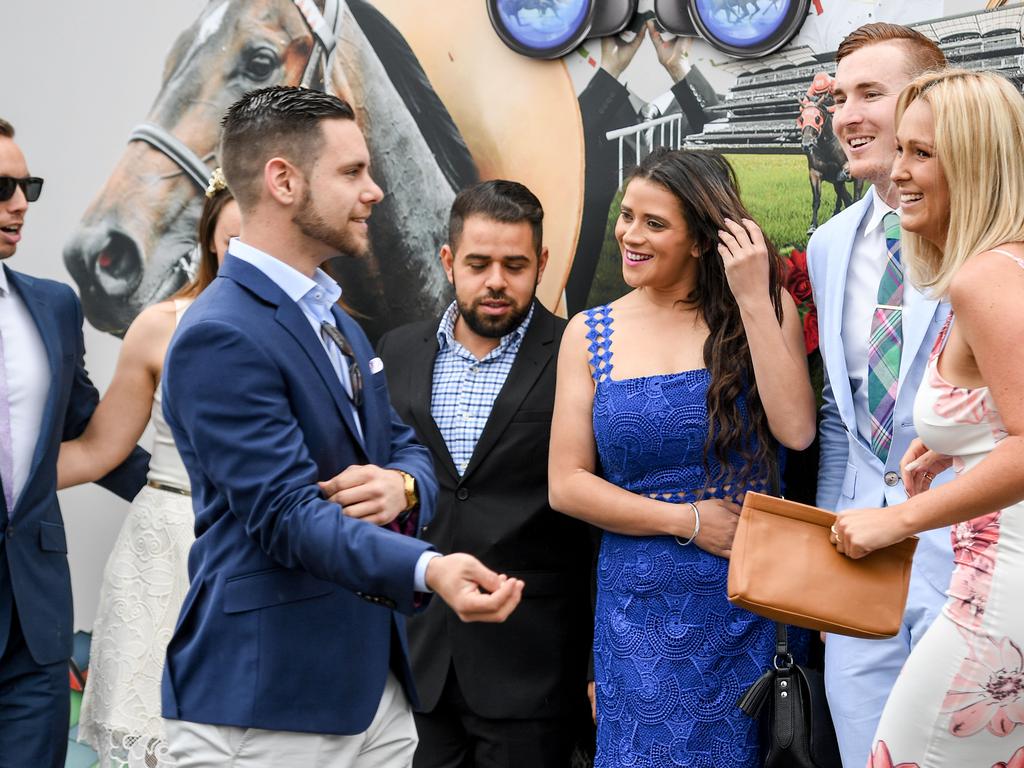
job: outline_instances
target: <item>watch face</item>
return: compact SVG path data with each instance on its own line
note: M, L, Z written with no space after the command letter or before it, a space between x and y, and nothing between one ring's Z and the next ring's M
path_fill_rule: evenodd
M507 45L521 54L536 58L557 58L569 52L579 45L589 32L594 14L594 4L602 0L488 0L488 10L492 24L499 36Z
M798 31L807 15L810 0L746 0L690 0L690 15L694 25L710 43L724 52L740 57L752 57L764 55L785 45Z

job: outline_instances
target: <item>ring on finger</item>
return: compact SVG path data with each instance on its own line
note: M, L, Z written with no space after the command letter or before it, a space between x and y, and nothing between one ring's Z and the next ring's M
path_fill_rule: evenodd
M934 476L932 473L926 472L923 475L926 480L930 482L934 480Z

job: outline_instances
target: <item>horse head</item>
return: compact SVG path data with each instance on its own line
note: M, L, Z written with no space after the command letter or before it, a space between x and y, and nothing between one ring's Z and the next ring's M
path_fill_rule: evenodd
M94 327L121 334L140 310L153 301L166 297L184 283L202 203L202 171L215 164L220 119L227 107L249 90L277 83L299 84L313 48L313 35L292 2L278 0L213 0L178 38L166 61L161 89L147 117L148 130L137 130L102 189L91 203L64 250L65 265L78 284L86 315ZM192 154L193 175L154 147L154 128Z
M801 147L805 153L815 149L821 136L830 128L831 120L831 115L826 109L809 100L803 100L801 104L800 112L796 122L801 138Z

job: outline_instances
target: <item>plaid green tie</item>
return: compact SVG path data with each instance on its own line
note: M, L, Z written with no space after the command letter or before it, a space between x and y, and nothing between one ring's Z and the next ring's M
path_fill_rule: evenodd
M878 288L877 302L872 321L868 354L868 403L871 414L871 449L884 464L891 446L893 429L893 415L898 387L902 342L903 271L900 256L900 231L899 214L890 211L883 218L888 256L888 260Z

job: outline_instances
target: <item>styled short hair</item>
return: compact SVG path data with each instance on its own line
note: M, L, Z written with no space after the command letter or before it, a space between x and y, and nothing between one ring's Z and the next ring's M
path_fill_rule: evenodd
M941 72L925 74L909 83L900 94L896 109L896 126L912 103L922 100L931 107L934 123L934 151L948 185L950 210L947 236L942 249L918 235L904 231L901 244L912 282L936 296L947 297L954 273L973 255L1006 243L1024 240L1024 113L1024 98L1015 86L1004 77L990 72L949 69Z
M4 137L13 139L15 134L15 130L12 124L0 117L0 137Z
M448 246L455 252L462 234L465 220L471 216L477 215L502 223L528 223L531 227L535 252L540 257L543 241L543 208L538 198L523 184L513 181L499 179L481 182L461 191L455 198L450 212L448 232Z
M230 107L223 118L220 151L221 166L227 182L242 209L251 208L259 200L264 165L274 157L284 157L305 172L309 171L319 156L322 137L321 122L330 119L355 120L355 115L349 104L333 95L309 89L287 86L273 86L248 93Z
M914 29L903 25L881 22L875 22L863 25L852 32L839 44L835 58L837 64L844 58L863 48L880 43L896 43L901 45L907 53L907 76L911 79L926 72L945 68L947 64L946 58L936 42Z

